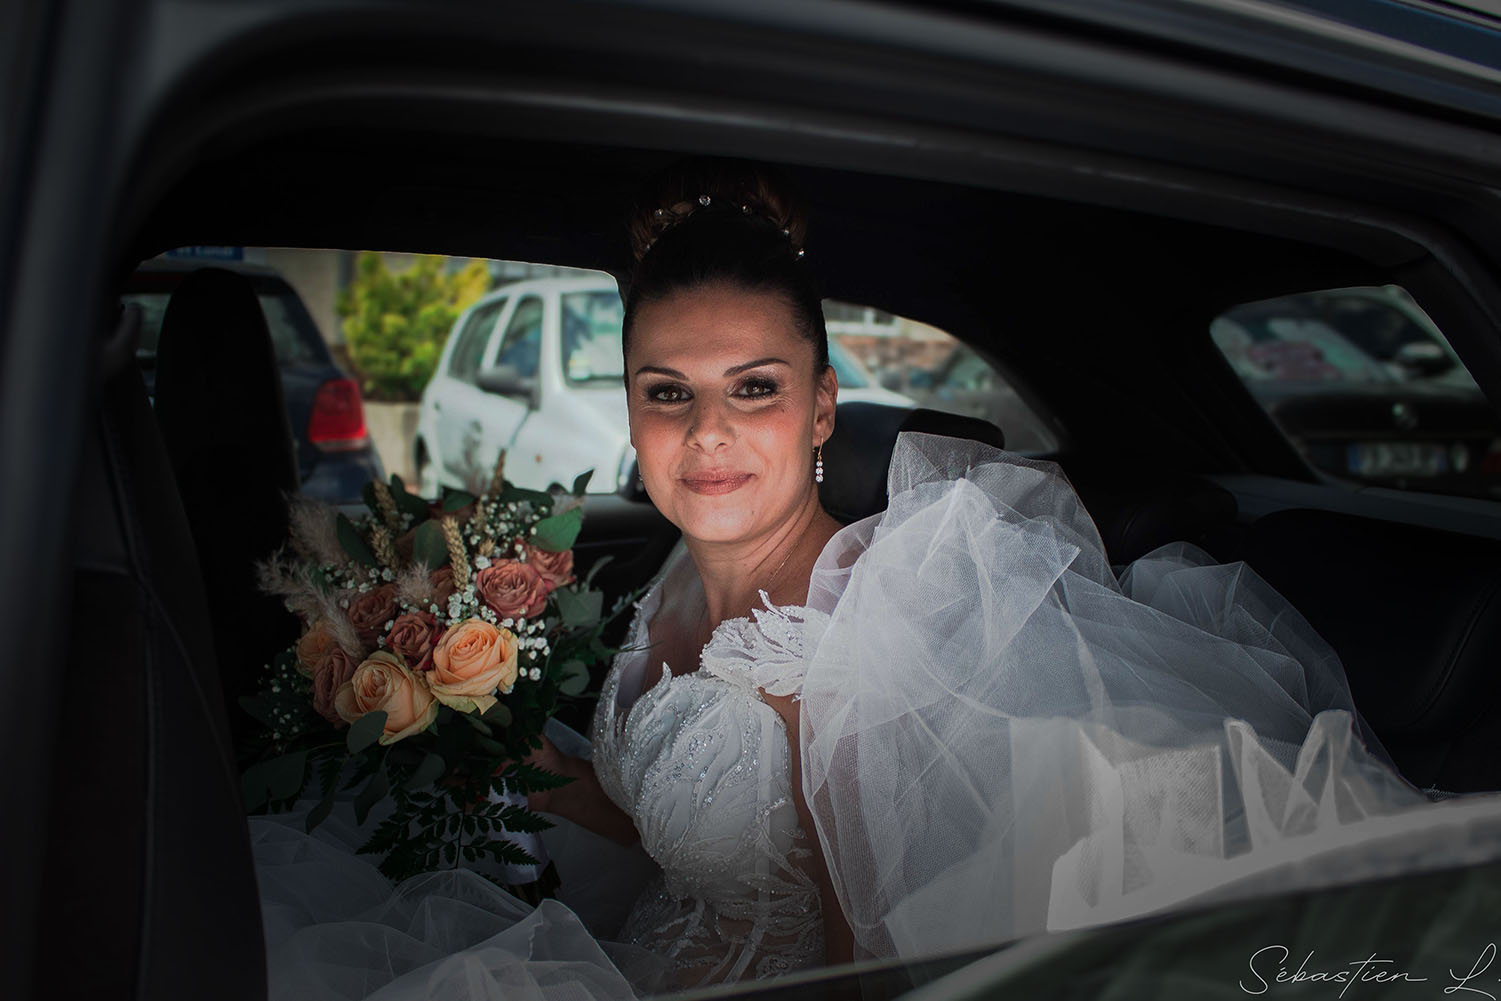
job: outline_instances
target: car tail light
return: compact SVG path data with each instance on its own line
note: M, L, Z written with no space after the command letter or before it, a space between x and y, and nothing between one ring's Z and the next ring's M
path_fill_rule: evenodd
M365 448L369 441L359 389L355 381L346 377L323 382L316 393L308 426L308 438L318 448L325 451L349 451Z

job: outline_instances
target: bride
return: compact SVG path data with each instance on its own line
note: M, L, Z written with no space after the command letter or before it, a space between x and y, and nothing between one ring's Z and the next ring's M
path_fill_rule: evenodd
M588 848L560 865L566 883L589 867L620 870L605 840L645 850L661 871L607 926L550 901L531 913L467 874L435 874L389 889L367 864L270 820L254 822L274 995L401 996L607 996L753 978L871 955L913 957L1135 915L1248 880L1298 879L1296 860L1332 855L1425 799L1396 775L1356 716L1338 660L1298 615L1243 565L1215 566L1185 545L1158 551L1115 576L1091 520L1057 469L971 442L904 434L893 455L886 513L843 527L820 507L817 490L838 397L818 295L800 257L805 223L771 173L747 164L686 163L661 177L631 231L638 262L627 290L624 350L630 429L645 489L684 540L639 605L629 641L604 682L588 747L543 746L536 760L576 781L531 799Z

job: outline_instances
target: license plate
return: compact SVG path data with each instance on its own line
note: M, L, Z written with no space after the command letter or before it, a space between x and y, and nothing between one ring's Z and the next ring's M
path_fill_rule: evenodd
M1448 451L1443 444L1423 442L1364 442L1350 444L1348 452L1349 470L1362 477L1425 476L1440 476L1450 471Z

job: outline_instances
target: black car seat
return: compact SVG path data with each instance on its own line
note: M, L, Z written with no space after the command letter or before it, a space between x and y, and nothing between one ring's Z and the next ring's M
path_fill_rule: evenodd
M156 357L155 406L157 418L200 559L222 685L236 729L250 722L236 704L238 697L256 689L261 667L297 638L297 623L277 599L259 592L253 564L270 556L288 537L287 496L299 489L299 474L281 387L280 372L264 315L249 279L226 269L206 268L191 273L174 290L163 320Z
M1247 531L1241 557L1292 602L1339 655L1348 676L1355 703L1409 781L1424 788L1460 793L1501 788L1501 626L1501 542L1334 512L1294 509L1261 516Z
M914 409L867 402L847 402L837 406L834 432L822 447L826 478L820 486L820 499L826 511L847 525L885 509L887 501L886 486L892 451L898 434L904 431L922 432L983 442L1004 449L1004 434L997 426L981 419L920 408Z
M114 351L87 429L71 518L75 550L70 620L76 627L58 653L66 676L46 821L49 841L42 877L40 928L36 978L50 997L145 999L201 997L259 999L266 997L264 949L251 853L192 535L133 354L132 343ZM127 311L139 327L138 306Z

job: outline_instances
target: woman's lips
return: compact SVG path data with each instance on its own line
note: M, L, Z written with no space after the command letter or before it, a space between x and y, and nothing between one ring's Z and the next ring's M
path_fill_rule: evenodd
M685 476L680 479L686 488L693 492L704 495L717 495L726 494L737 490L750 480L751 473L704 473Z

